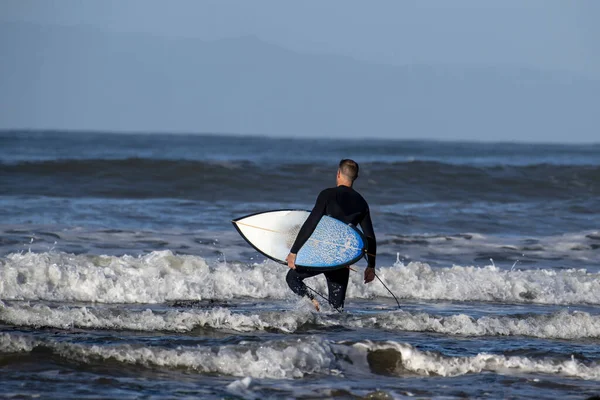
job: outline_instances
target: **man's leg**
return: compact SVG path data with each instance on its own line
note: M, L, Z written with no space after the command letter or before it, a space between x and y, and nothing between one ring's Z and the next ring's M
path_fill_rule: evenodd
M329 301L331 305L335 308L343 308L349 279L349 268L341 268L332 271L324 272L327 279L329 297Z
M290 289L295 293L300 296L306 296L313 300L314 296L308 290L306 286L303 282L304 279L313 277L323 272L305 269L301 267L297 267L296 269L290 269L286 276L286 281Z

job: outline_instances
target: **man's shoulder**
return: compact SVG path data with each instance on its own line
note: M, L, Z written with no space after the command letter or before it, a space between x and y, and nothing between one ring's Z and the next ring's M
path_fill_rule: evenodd
M325 196L330 195L335 192L337 188L335 187L324 188L320 193L319 196Z
M349 188L344 186L339 186L327 189L326 189L322 192L325 192L325 190L330 190L332 191L327 193L332 193L334 194L340 191L346 196L350 196L350 198L352 198L354 202L362 202L366 208L368 208L368 204L364 197L357 191L352 187ZM345 198L348 199L348 197Z
M362 194L355 190L354 191L354 192L359 199L364 203L364 205L367 209L369 208L368 203L364 197L363 198Z

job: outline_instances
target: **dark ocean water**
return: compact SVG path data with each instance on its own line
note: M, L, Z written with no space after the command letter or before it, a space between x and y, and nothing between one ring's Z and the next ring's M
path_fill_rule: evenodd
M600 145L497 144L417 141L370 141L304 140L225 136L34 132L0 132L0 391L4 397L103 398L422 398L586 398L600 391ZM327 308L318 314L290 292L285 283L286 267L264 259L250 248L231 226L230 220L249 213L280 208L311 208L319 191L334 184L337 161L353 157L362 167L356 186L370 204L379 247L378 274L401 301L401 310L380 283L361 284L360 273L352 274L345 313ZM323 276L306 281L320 291L327 292Z

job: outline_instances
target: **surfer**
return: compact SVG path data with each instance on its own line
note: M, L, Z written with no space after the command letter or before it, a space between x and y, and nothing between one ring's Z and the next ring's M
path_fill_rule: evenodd
M353 183L358 178L359 166L354 160L344 159L339 162L336 179L336 187L325 189L319 195L312 211L301 228L286 260L290 269L287 274L286 281L291 290L299 296L309 296L318 312L319 304L303 282L304 279L324 273L327 281L329 300L330 304L337 309L343 307L349 278L350 269L346 267L324 272L316 271L312 269L297 267L295 263L297 253L310 237L323 215L327 215L348 224L360 225L368 243L367 267L364 272L364 284L373 281L375 274L376 241L369 210L368 204L360 194L353 189Z

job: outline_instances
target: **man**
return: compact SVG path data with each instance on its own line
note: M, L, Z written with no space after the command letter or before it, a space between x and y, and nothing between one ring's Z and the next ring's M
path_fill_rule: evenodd
M368 205L362 196L352 188L354 181L358 178L359 166L354 160L344 159L340 161L336 179L336 187L323 190L319 195L312 211L301 228L286 260L290 269L286 277L287 284L297 295L310 297L318 312L319 304L303 282L304 279L324 273L327 280L330 304L336 308L343 307L349 278L350 269L346 267L330 271L322 272L300 267L296 267L295 262L297 253L306 242L314 231L322 216L327 215L348 224L360 225L367 240L368 250L368 265L364 273L364 283L370 283L375 277L375 264L376 242Z

